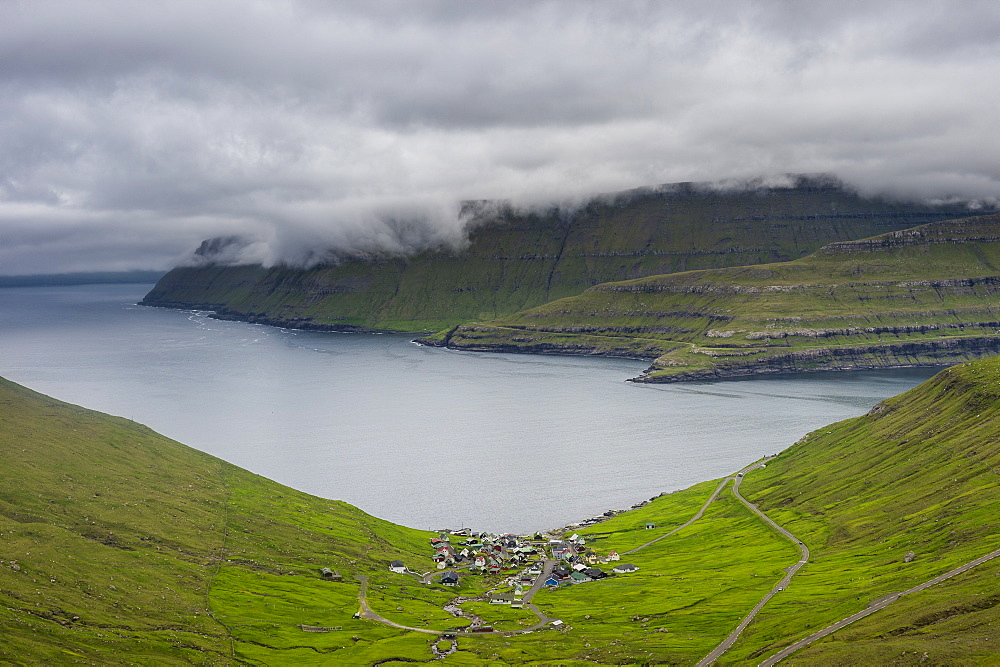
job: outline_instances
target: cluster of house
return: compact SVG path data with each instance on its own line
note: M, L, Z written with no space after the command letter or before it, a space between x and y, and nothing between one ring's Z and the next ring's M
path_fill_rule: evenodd
M605 578L610 574L597 566L613 563L612 573L625 574L639 570L635 565L620 562L620 556L614 550L602 557L589 547L585 538L576 534L565 540L548 538L540 534L529 536L507 534L473 533L467 530L442 532L429 541L438 570L459 567L471 574L499 574L504 570L521 569L520 573L509 578L507 583L514 589L510 592L493 594L490 599L491 603L520 606L520 599L544 571L542 563L549 555L557 562L544 583L547 587L587 582ZM440 583L447 586L456 586L459 582L459 574L451 569L441 574ZM394 572L407 573L407 567L400 561L391 561L389 569Z
M542 562L531 562L523 571L518 574L508 578L506 583L514 589L506 592L493 592L490 596L490 604L508 604L515 608L523 607L523 598L528 589L533 585L537 577L543 573Z
M608 577L609 573L597 567L578 564L571 566L562 564L555 566L545 582L546 586L554 587L561 585L582 583L599 580ZM627 563L614 566L612 572L619 574L625 574L637 571L637 566Z
M618 574L627 574L638 570L637 566L626 563L619 563L620 555L612 550L604 558L588 547L585 537L574 534L568 540L562 541L554 540L549 544L553 559L559 561L544 584L548 586L556 586L568 583L582 583L602 579L610 575L597 566L613 562L618 563L612 567L612 572Z
M432 558L439 570L466 564L469 574L498 574L503 570L521 567L532 561L544 556L544 545L546 541L539 533L532 537L507 534L473 533L467 529L451 532L442 532L438 537L429 539L433 553Z

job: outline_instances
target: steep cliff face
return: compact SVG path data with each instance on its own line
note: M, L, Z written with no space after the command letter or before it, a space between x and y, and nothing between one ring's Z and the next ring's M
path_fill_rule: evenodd
M791 262L687 272L595 286L584 293L503 318L456 327L421 340L458 349L624 356L655 361L637 381L666 382L760 374L920 365L945 365L1000 352L1000 215L934 223L869 239L833 244L808 257Z
M337 265L303 270L284 267L228 266L178 267L165 276L143 301L148 305L213 309L223 317L304 328L436 331L468 321L494 319L580 292L596 284L683 271L797 259L831 242L846 241L967 214L961 207L934 207L860 198L830 182L802 180L797 188L721 192L683 185L624 193L595 202L571 212L555 210L543 215L504 214L488 220L477 220L465 249L428 251L416 256L349 259Z

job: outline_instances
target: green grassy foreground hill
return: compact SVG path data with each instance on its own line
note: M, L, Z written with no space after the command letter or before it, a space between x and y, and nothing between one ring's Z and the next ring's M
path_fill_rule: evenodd
M866 415L816 430L743 478L741 493L810 548L810 560L788 585L769 602L718 664L755 665L797 640L860 611L883 596L904 591L1000 547L1000 358L990 358L946 369L917 388L879 404ZM693 665L720 642L799 557L795 546L734 501L729 485L698 522L623 559L640 566L624 590L620 578L552 592L551 599L582 633L590 625L610 638L616 626L655 661ZM781 665L993 665L1000 659L1000 562L997 558L923 591L914 593L796 653ZM597 552L630 550L689 520L718 484L712 481L658 499L581 532ZM608 649L595 643L586 655L608 655Z
M407 257L348 258L338 264L304 270L286 267L204 265L178 267L162 278L144 300L147 305L215 310L220 317L301 328L362 329L432 332L473 320L493 319L582 292L593 285L680 271L798 259L830 242L862 238L927 222L970 215L961 205L935 206L861 198L830 179L800 177L796 187L723 190L684 184L632 191L592 201L576 210L553 209L539 214L516 214L510 210L471 216L468 246L460 251L444 249ZM204 254L214 246L206 241Z
M1000 547L1000 359L995 357L948 368L915 389L877 405L867 415L819 429L746 478L742 493L811 547L812 558L781 597L777 597L730 656L738 664L755 661L790 642L866 606L883 595L902 591ZM938 585L913 594L793 656L786 664L925 664L948 665L997 664L1000 659L1000 561L994 560Z
M819 370L842 370L915 365L946 365L1000 352L1000 215L932 223L867 239L830 244L810 256L794 261L754 266L686 272L595 286L579 296L563 299L504 318L459 326L422 340L456 349L625 356L653 360L653 366L639 379L652 382Z
M370 655L421 655L428 653L425 639L409 646L406 632L351 619L357 609L358 573L382 585L388 559L426 560L426 533L379 520L343 502L320 499L283 486L158 435L144 426L56 401L0 379L0 651L0 662L31 664L235 663L249 660L272 664L302 661L295 647L310 646L306 654L334 662L364 664ZM345 577L343 584L321 580L319 567L335 568ZM299 625L337 627L341 629L321 634L305 633ZM364 640L351 640L363 630Z

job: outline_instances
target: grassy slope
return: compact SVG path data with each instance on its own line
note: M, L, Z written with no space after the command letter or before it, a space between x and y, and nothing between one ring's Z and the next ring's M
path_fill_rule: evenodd
M585 293L490 322L469 324L431 338L455 348L612 355L656 359L648 379L739 374L926 363L948 364L998 351L1000 342L995 336L1000 324L997 294L1000 283L1000 215L936 223L863 241L833 244L806 258L791 262L680 273L596 286Z
M349 618L356 608L357 584L323 582L315 572L322 565L373 577L369 601L378 612L410 625L443 628L455 624L439 607L455 593L385 572L385 560L397 557L417 565L427 562L426 534L383 522L346 505L302 494L165 439L134 423L69 406L5 382L0 387L0 441L5 461L0 482L0 531L4 550L0 565L0 659L39 662L186 662L247 660L260 663L365 664L391 657L427 660L431 638ZM813 558L785 591L769 604L723 662L751 665L793 640L860 609L880 595L905 589L995 548L1000 537L1000 358L955 367L864 416L817 430L744 479L743 492L810 546ZM512 637L463 638L451 664L504 663L692 664L716 645L797 557L795 549L738 504L727 491L710 507L702 521L624 560L639 565L639 573L537 594L535 601L550 616L562 618L572 629ZM927 651L933 664L977 664L991 660L1000 610L995 563L904 600L794 657L790 664L885 664L893 660L915 662ZM583 531L599 553L631 549L689 519L717 484L708 481ZM521 626L529 613L472 604L469 608L504 627ZM330 633L302 633L297 624L341 627Z
M812 548L812 558L783 596L751 627L745 641L735 647L733 657L752 657L784 645L790 636L805 635L855 611L884 594L905 589L998 547L1000 529L1000 358L992 358L947 369L919 387L875 407L869 415L818 430L746 479L743 492ZM793 663L831 662L861 655L867 664L885 664L906 649L912 663L927 651L935 664L972 664L997 655L996 630L1000 622L1000 602L997 585L998 566L993 562L916 595L801 653ZM909 551L915 553L912 562L903 562Z
M238 318L300 326L324 325L417 331L435 331L465 322L495 318L581 292L595 284L679 271L796 259L832 241L854 239L962 214L962 208L929 207L863 199L824 183L804 182L800 188L743 192L709 192L682 187L660 192L636 192L593 203L573 212L555 210L545 214L524 216L509 214L476 225L463 252L428 252L416 257L343 262L340 266L301 270L284 268L232 267L177 268L164 277L145 299L151 304L208 307Z
M1000 539L1000 357L949 368L914 390L879 405L867 415L817 430L744 479L743 494L810 546L811 560L786 590L770 602L720 664L756 664L789 643L853 613L887 593L904 590L996 548ZM624 560L641 566L638 574L540 596L536 600L592 639L590 648L559 647L564 658L589 656L604 663L641 659L691 665L710 651L798 556L794 548L734 503L727 490L700 522ZM793 656L786 664L859 665L917 664L925 652L930 664L996 664L1000 597L997 586L998 567L994 561L901 601ZM580 532L594 538L597 551L631 548L684 522L711 493L715 481L657 499L646 506ZM537 654L542 654L541 640L522 639ZM647 520L658 524L655 531L642 530Z
M167 439L138 424L65 404L0 380L0 545L0 636L0 660L67 663L77 655L94 662L201 662L253 657L271 663L284 660L281 650L291 646L313 646L306 653L327 659L362 659L367 653L397 650L414 657L429 657L426 639L350 619L357 607L357 573L370 574L379 585L390 578L384 563L391 558L426 561L426 534L378 520L342 502L323 500L282 486ZM325 565L344 573L345 583L322 582L316 570ZM315 634L299 631L298 624L344 627L342 632ZM363 630L366 639L354 643L350 636Z

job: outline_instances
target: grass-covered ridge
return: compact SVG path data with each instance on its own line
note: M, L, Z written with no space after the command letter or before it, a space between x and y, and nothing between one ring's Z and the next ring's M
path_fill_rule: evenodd
M868 415L819 429L746 478L742 492L811 547L812 559L781 598L775 600L732 653L734 662L752 661L773 653L775 649L860 609L885 594L900 591L1000 547L1000 358L995 357L946 369L919 387L876 406ZM888 664L907 652L902 664L916 663L926 651L934 664L986 664L997 657L995 627L1000 621L998 566L995 560L947 582L910 596L796 655L789 664L858 664L857 656L864 656L863 664Z
M613 355L649 359L654 362L642 380L661 381L814 370L870 368L900 365L945 365L1000 352L1000 216L992 215L929 224L868 239L831 244L805 258L789 262L687 272L598 285L577 296L556 301L504 318L459 326L426 339L430 342L459 349Z
M959 205L931 206L862 198L829 180L800 178L797 187L724 191L685 184L627 192L595 200L582 207L521 214L509 210L471 217L468 245L460 250L443 248L414 255L353 258L306 270L286 267L224 266L176 267L143 300L150 305L212 309L223 317L302 328L344 328L431 332L470 321L497 318L580 292L596 284L680 271L794 260L831 242L860 238L970 213Z

